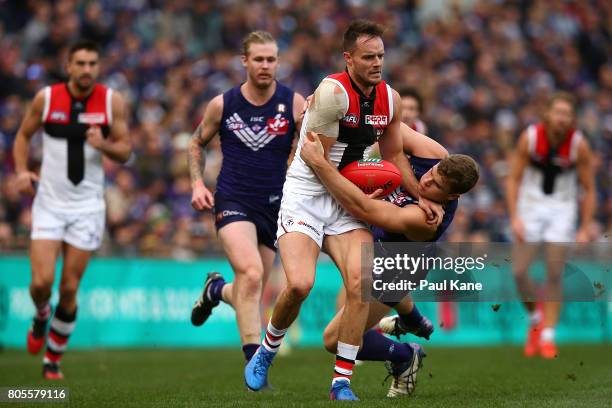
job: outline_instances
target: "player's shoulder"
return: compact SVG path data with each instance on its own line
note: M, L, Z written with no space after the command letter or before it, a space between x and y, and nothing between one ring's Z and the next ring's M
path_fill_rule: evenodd
M206 112L209 114L219 114L219 115L223 112L224 102L224 97L225 93L221 93L223 94L219 94L212 98L206 106Z
M279 81L276 81L276 93L278 94L282 94L291 95L295 93L296 93L293 89Z

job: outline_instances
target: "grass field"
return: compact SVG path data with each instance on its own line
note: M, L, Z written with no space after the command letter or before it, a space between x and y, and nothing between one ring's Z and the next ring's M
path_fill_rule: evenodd
M242 353L234 350L161 350L126 350L68 351L63 364L66 380L54 384L70 388L70 402L62 404L28 404L28 406L127 407L147 406L156 407L263 406L319 406L332 404L327 400L333 357L317 349L295 350L288 356L276 358L269 377L276 390L262 393L247 392L242 379ZM353 384L357 394L367 406L380 407L402 406L417 407L450 407L454 406L515 407L531 406L546 407L612 407L612 345L561 346L561 356L554 361L528 360L521 356L521 350L516 347L472 348L430 348L414 395L404 400L388 400L384 396L391 381L381 384L386 374L382 363L370 362L356 368ZM41 386L50 384L40 379L40 358L27 355L24 351L6 350L0 353L0 386ZM19 404L6 404L14 408Z

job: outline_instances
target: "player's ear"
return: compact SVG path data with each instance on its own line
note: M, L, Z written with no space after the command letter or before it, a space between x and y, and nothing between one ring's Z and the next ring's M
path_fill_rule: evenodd
M352 57L350 53L346 51L342 53L345 61L347 65L352 65Z
M245 66L245 69L247 65L247 61L248 57L247 56L243 54L242 56L241 54L241 61L244 68Z

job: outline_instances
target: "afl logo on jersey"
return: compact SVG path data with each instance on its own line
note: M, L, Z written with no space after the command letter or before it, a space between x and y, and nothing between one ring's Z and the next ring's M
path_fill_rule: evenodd
M365 118L365 125L382 126L387 126L387 116L385 115L366 115Z
M274 118L268 119L267 124L267 130L268 134L273 135L283 135L287 133L289 126L289 121L285 118L278 114Z
M58 121L63 122L68 120L68 116L66 112L62 111L53 111L50 113L49 120L52 121Z
M355 114L352 113L345 116L341 120L344 125L350 127L357 127L359 122L359 117Z
M286 109L286 105L281 103L277 105L277 112L280 113L285 113Z
M226 125L228 129L228 130L233 131L244 129L247 125L241 120L237 120L233 117L231 117L226 120Z

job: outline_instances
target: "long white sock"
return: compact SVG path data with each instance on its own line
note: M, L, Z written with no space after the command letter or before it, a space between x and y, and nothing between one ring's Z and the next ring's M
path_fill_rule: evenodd
M542 330L541 337L541 341L546 342L554 342L555 338L555 328L553 327L547 327Z

